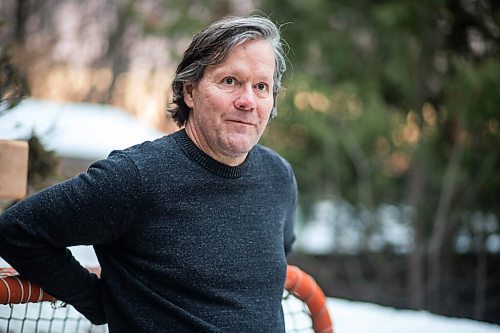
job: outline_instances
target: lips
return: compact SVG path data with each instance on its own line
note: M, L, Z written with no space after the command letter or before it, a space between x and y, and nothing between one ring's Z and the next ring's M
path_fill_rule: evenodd
M225 121L241 124L250 126L254 126L258 125L256 123L249 120L239 119L228 119Z

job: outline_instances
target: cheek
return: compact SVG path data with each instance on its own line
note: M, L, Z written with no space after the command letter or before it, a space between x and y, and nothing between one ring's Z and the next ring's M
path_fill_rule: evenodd
M206 89L204 92L203 97L198 101L200 105L206 109L207 108L211 110L205 110L208 111L214 111L216 112L223 109L225 105L227 105L229 99L228 98L225 94L221 93L214 89Z
M205 125L210 124L214 125L219 122L222 115L226 113L230 105L227 98L225 98L223 94L219 94L211 92L205 91L203 97L199 96L194 99L194 106L193 113L200 123Z
M260 116L264 122L265 119L266 123L270 117L274 103L274 101L272 98L269 100L267 100L260 105L259 110Z

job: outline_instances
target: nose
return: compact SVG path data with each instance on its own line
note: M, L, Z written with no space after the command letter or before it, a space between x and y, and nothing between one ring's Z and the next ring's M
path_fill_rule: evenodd
M240 89L237 97L235 101L235 107L239 110L246 111L250 111L256 108L256 101L253 89L253 87L245 85L243 85Z

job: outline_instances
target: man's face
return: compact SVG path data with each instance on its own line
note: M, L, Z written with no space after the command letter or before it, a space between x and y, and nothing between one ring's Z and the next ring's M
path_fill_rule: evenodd
M259 140L268 122L273 105L273 77L275 66L275 60L272 48L266 40L250 40L236 47L230 52L223 63L207 67L201 80L192 86L184 86L184 99L187 105L192 109L186 124L186 130L189 136L199 148L216 160L225 164L234 166L242 163L251 149Z

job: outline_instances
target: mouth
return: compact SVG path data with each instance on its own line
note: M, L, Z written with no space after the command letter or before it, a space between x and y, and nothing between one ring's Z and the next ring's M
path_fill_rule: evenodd
M228 119L227 121L231 123L234 123L249 126L255 126L257 125L253 122L248 121L244 120L234 119Z

